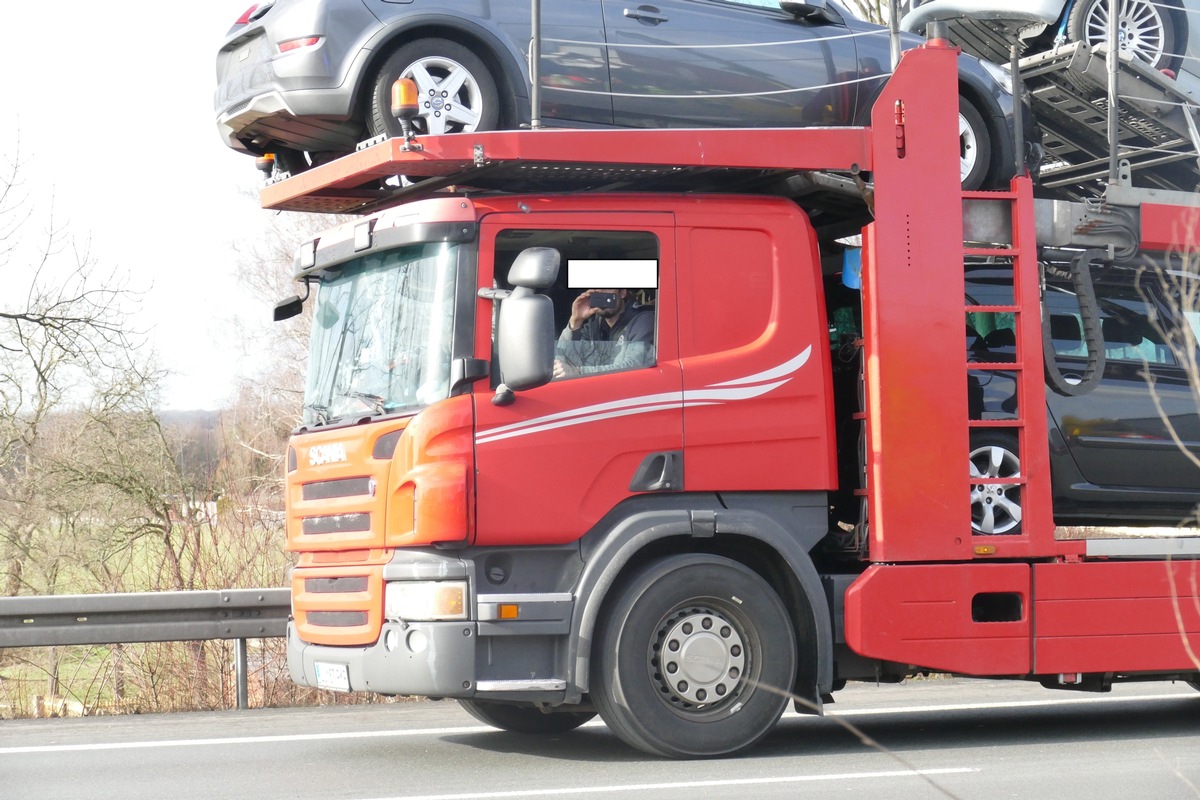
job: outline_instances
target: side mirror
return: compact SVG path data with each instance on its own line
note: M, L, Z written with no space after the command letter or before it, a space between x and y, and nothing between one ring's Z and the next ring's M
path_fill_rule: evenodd
M546 247L531 247L520 252L509 269L508 282L513 286L531 289L550 289L556 282L562 257L557 249Z
M281 301L275 305L273 315L273 321L278 322L297 316L303 311L303 301L298 295L294 295Z
M549 297L537 294L527 287L519 286L501 302L497 334L499 353L500 382L514 391L536 388L549 382L553 376L553 365L555 353L555 340L553 304Z
M311 287L309 278L304 280L305 294L302 298L296 294L277 303L275 306L273 314L273 321L277 322L291 318L298 315L302 312L304 301L308 299L310 293Z
M780 0L779 4L781 9L795 17L801 19L832 24L844 24L845 20L840 12L827 0Z

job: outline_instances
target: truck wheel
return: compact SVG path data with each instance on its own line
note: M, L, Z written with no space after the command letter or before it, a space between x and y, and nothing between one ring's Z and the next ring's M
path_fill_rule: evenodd
M1020 533L1022 516L1020 486L972 482L971 487L972 532L977 535L1015 535ZM971 437L970 461L970 475L973 480L977 478L1010 478L1021 476L1016 438L1008 434L997 432L982 432Z
M531 705L518 705L459 698L460 705L475 718L484 723L503 730L525 734L550 734L563 733L579 727L595 716L594 712L556 712L546 713Z
M413 78L418 87L419 111L414 124L418 133L436 134L492 130L497 126L499 117L499 97L495 82L482 61L463 46L448 40L431 38L413 41L397 49L385 62L377 75L372 89L370 113L366 121L371 137L384 134L390 137L402 136L401 126L390 110L392 85L399 77Z
M959 96L960 169L962 188L969 191L984 188L990 171L992 156L991 137L982 115L966 98Z
M606 725L626 743L651 754L679 758L708 757L732 754L755 744L771 730L786 707L796 672L797 654L792 622L778 595L761 577L737 562L717 556L697 554L665 558L647 565L614 591L612 606L605 609L596 638L590 684L592 699Z
M1155 69L1178 69L1182 60L1181 55L1186 47L1188 20L1175 0L1120 0L1118 8L1118 41L1121 50L1130 53ZM1109 27L1109 0L1082 0L1072 6L1067 25L1068 37L1071 41L1085 41L1092 46L1107 43Z

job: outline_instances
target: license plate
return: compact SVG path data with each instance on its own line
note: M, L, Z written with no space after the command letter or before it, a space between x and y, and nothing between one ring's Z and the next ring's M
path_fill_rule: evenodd
M349 692L350 688L347 665L327 662L315 662L316 682L318 688L337 691Z

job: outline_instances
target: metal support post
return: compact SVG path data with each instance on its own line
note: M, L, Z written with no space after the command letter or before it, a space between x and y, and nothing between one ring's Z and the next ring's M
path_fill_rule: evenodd
M1119 41L1118 33L1120 24L1119 11L1119 0L1108 0L1108 17L1109 25L1107 41L1108 49L1106 64L1108 76L1108 110L1107 129L1109 145L1109 168L1108 183L1113 186L1118 182L1119 174L1118 143L1118 75Z
M541 0L531 0L531 40L529 53L530 65L529 63L531 85L530 90L531 118L530 128L537 130L540 126L540 68L541 46Z
M248 708L248 671L247 640L243 638L235 639L235 673L237 700L237 706L240 711Z

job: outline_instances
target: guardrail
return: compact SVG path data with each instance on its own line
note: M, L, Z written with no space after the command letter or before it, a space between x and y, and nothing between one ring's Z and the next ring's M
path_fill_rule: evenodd
M71 645L94 645L169 641L234 640L238 709L248 708L246 639L284 637L290 612L290 588L194 591L0 598L0 648Z

